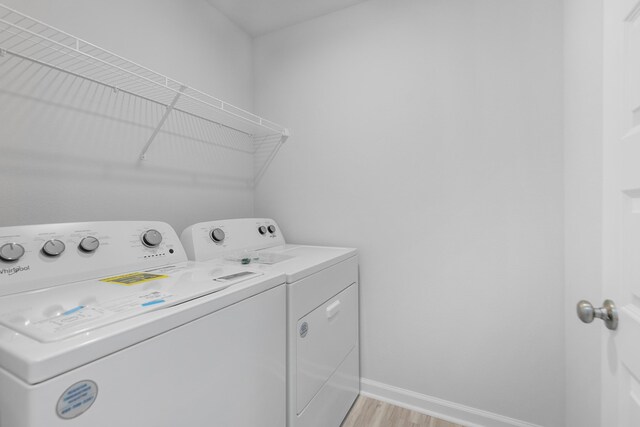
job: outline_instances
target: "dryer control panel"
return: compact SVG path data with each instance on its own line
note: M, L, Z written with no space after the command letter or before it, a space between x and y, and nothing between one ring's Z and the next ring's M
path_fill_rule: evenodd
M184 230L181 236L181 241L190 260L203 261L224 256L242 251L253 251L283 245L285 241L281 231L273 219L254 219L241 219L221 220L199 223L191 226Z
M0 228L0 296L32 290L40 289L115 273L158 267L188 260L176 233L170 225L155 221L115 221L21 226Z

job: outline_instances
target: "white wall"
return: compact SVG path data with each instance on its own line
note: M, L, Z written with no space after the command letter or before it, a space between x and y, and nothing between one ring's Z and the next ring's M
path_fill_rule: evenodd
M124 219L154 219L168 221L179 230L196 221L221 217L250 216L253 210L253 192L242 180L252 173L251 159L221 148L163 134L149 152L148 160L137 165L137 156L162 116L163 109L89 83L53 72L49 73L23 63L11 72L4 66L0 75L0 146L2 153L0 157L0 226L37 223ZM252 40L204 0L183 1L177 0L26 0L4 0L6 5L201 90L248 109L252 109ZM186 118L173 118L168 127L173 130L185 128L194 133L205 131Z
M602 0L565 0L565 48L565 251L566 379L566 421L564 425L568 427L600 427L600 404L601 382L600 373L601 353L597 350L602 332L600 325L585 325L576 318L575 305L580 299L587 299L598 305L603 299L602 290L602 259L603 189L602 185L603 85L603 46L602 41L603 33Z
M277 218L290 242L356 246L361 249L361 330L363 387L370 392L487 425L564 425L563 146L562 2L558 0L372 0L342 11L255 39L255 105L258 113L291 127L293 133L256 190L256 215Z

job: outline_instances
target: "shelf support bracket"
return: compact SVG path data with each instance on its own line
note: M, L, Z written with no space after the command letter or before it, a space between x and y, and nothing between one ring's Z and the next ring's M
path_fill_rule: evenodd
M146 160L146 154L151 145L164 125L170 114L172 112L180 97L188 87L183 85L176 94L170 105L167 106L164 114L160 121L156 127L145 145L142 150L140 156L140 160Z
M254 188L258 184L262 177L273 160L278 152L282 145L286 142L290 135L290 130L285 128L283 131L277 144L268 157L264 164L255 176L253 184Z

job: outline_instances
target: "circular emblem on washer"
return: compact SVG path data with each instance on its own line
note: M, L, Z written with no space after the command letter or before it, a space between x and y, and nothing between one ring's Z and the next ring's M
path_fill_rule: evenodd
M89 409L97 398L98 390L97 384L90 380L84 380L71 385L60 397L57 403L56 410L59 417L65 419L71 419L77 417Z
M303 322L300 326L299 333L300 333L300 337L304 338L307 335L309 327L307 322Z

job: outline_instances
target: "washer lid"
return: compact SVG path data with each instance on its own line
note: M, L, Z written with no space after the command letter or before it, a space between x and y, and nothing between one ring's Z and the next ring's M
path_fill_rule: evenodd
M245 266L208 266L190 262L160 268L85 281L0 298L0 366L31 384L37 383L162 333L278 285L285 282L284 274L255 271Z
M0 324L41 342L49 342L58 341L142 314L175 305L219 291L233 284L263 274L246 270L230 274L225 273L218 277L212 276L205 270L192 268L186 265L177 265L130 273L55 287L38 291L12 295L0 298Z
M257 252L258 258L257 262L271 265L275 271L281 271L285 273L287 277L287 283L292 283L347 259L357 255L357 250L353 248L329 247L286 244L281 246L273 247Z

